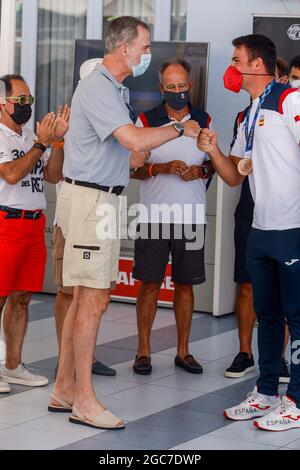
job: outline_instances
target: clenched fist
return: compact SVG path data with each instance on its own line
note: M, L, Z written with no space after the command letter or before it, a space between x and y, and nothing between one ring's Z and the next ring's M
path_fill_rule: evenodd
M197 142L198 149L204 152L209 154L217 149L217 134L213 131L206 128L202 129L198 137Z
M198 136L201 130L200 126L199 125L196 121L192 120L188 120L190 121L187 121L182 124L184 128L184 136L189 137L196 139L197 139Z

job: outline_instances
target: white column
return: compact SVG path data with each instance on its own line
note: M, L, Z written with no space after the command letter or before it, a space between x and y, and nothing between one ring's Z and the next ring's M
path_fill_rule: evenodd
M15 40L16 16L16 4L15 0L2 0L1 17L1 26L0 49L1 53L0 68L0 76L8 73L13 73L14 69L14 62Z
M171 33L171 24L172 4L172 0L155 0L154 13L155 16L154 21L154 41L170 41Z
M103 25L103 0L88 0L87 21L87 26L86 39L102 39Z
M37 42L38 20L38 0L27 0L23 1L22 12L22 34L21 57L21 74L25 79L33 95L35 96L36 82L37 52ZM35 119L34 107L33 105L33 114L30 123L32 127Z

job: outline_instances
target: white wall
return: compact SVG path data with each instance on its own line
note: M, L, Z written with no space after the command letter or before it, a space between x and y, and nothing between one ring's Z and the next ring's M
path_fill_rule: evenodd
M237 112L245 108L249 101L248 95L243 91L239 96L224 89L222 79L224 71L230 63L233 48L231 42L234 37L251 33L253 21L252 14L276 14L283 15L294 14L300 16L300 0L294 0L192 0L188 0L187 41L202 41L211 43L208 89L208 105L207 109L213 119L213 127L218 132L221 147L227 154L232 137L233 124ZM233 213L239 194L239 189L230 189L219 180L217 194L216 235L216 246L214 292L214 304L213 311L214 315L220 315L234 311L235 293L236 286L233 282L233 265L234 257L233 234Z

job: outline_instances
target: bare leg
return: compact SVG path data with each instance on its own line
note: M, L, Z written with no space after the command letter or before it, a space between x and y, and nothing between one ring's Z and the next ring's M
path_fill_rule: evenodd
M109 304L110 296L110 289L94 289L83 287L79 287L79 294L78 312L75 320L73 341L75 358L76 378L76 391L74 404L87 420L92 420L105 410L104 406L98 401L93 387L92 378L92 365L93 357L100 321Z
M71 305L73 299L73 295L65 293L61 291L58 291L55 302L55 316L56 328L58 344L59 356L60 356L62 336L63 327L66 316ZM93 359L93 363L98 360L94 357Z
M240 344L240 352L248 353L248 357L251 358L252 356L252 338L253 332L256 316L253 305L253 296L252 285L249 283L244 283L239 285L238 292L236 308L237 317L239 334Z
M0 321L1 319L2 311L4 306L7 299L7 297L0 297Z
M161 283L149 283L143 282L137 299L137 303L136 307L137 317L138 335L139 339L138 350L138 355L139 357L143 356L150 357L151 353L150 338L154 320L156 315L157 307L158 296L161 288Z
M189 354L189 339L191 327L193 311L194 309L194 299L193 286L189 285L184 285L175 283L174 308L175 315L177 327L178 339L178 349L177 353L180 358L183 359Z
M28 308L32 294L31 292L14 292L9 295L4 316L4 329L6 340L6 367L11 370L15 369L22 361L22 350L28 322Z
M64 322L73 299L73 296L71 295L66 294L60 291L58 291L55 302L55 316L56 328L58 344L59 356L60 356L62 338L62 334Z
M73 404L75 396L75 364L74 359L73 338L75 321L78 310L79 289L78 287L74 289L73 299L70 306L63 324L60 358L57 376L53 393L68 403ZM50 400L53 405L59 405L54 400Z
M1 333L2 319L3 309L5 305L7 298L8 297L0 297L0 331Z

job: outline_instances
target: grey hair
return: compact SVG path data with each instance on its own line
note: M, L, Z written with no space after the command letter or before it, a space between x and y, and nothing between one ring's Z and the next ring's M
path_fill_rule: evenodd
M114 52L121 44L126 43L131 44L138 36L138 28L139 26L149 31L148 25L142 21L134 17L128 16L123 16L113 20L110 25L105 39L105 54L109 54Z
M168 67L172 65L178 65L184 68L190 78L191 69L191 65L186 61L183 59L173 58L165 61L161 64L160 69L158 74L160 83L162 84L163 80L163 75Z

